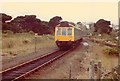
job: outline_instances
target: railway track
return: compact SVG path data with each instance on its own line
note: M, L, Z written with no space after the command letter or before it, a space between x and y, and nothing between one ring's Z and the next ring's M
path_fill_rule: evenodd
M2 79L3 81L6 80L14 81L20 79L21 79L30 74L36 71L40 68L56 60L62 56L68 53L74 49L77 47L75 47L71 49L66 51L62 51L58 50L54 52L41 57L39 57L35 59L29 61L21 64L17 66L10 68L1 72L0 74L2 75Z

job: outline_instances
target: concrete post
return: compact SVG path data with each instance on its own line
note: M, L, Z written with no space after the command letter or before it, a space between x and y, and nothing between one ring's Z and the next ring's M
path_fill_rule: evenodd
M97 77L98 81L100 81L101 77L102 74L101 69L102 64L100 60L98 62L98 66L97 75L96 79Z
M70 62L69 69L69 79L71 79L71 68L72 64Z
M92 60L90 61L89 72L89 77L90 81L92 79L94 79L94 60Z
M36 45L37 41L37 35L39 34L35 33L35 54L37 50L36 48L37 46L36 47L37 43Z

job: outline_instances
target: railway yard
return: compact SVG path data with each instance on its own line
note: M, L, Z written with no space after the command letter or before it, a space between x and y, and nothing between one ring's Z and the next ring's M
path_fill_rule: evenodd
M42 48L38 45L36 53L34 52L32 53L28 52L27 54L23 55L19 55L19 54L17 51L18 55L11 55L13 54L7 55L2 55L3 60L2 63L2 67L3 71L5 70L7 71L3 72L3 79L10 77L12 79L24 78L25 79L70 79L68 78L77 79L88 79L89 77L89 70L88 70L91 59L93 59L96 61L101 60L102 66L106 72L109 71L111 71L112 68L118 65L118 58L117 56L104 54L104 49L108 48L112 48L111 47L104 44L104 43L102 44L98 42L94 41L89 40L91 39L85 38L84 37L84 41L77 47L71 50L65 51L60 51L60 52L55 54L53 53L54 56L50 56L53 55L51 53L58 50L57 46L53 43L54 39L50 38L53 36L47 36L47 41L50 40L51 42L50 46L47 45L42 46L45 48ZM89 46L85 46L84 43L88 43ZM41 60L37 62L37 60L35 60L39 58L39 56ZM45 35L43 39L46 39L46 37ZM23 70L24 71L20 73L18 72L21 71ZM47 66L43 67L41 67L45 65ZM13 69L17 67L17 69ZM44 55L48 54L47 56ZM33 60L34 58L35 62ZM32 61L31 62L31 63L28 62ZM31 67L33 66L34 64L34 67ZM11 67L12 69L12 70L10 69ZM98 38L97 41L99 40ZM49 56L50 53L51 55ZM23 65L22 67L20 66ZM46 42L44 43L46 44ZM29 47L28 49L30 49ZM22 75L20 74L22 73ZM71 74L71 78L70 76ZM39 37L38 38L39 40ZM47 46L49 47L46 47ZM42 49L39 49L40 48ZM60 57L62 58L59 58ZM41 59L42 58L44 59ZM56 59L58 60L55 60ZM52 62L53 61L55 62ZM32 66L31 65L32 63ZM14 72L11 72L12 71Z

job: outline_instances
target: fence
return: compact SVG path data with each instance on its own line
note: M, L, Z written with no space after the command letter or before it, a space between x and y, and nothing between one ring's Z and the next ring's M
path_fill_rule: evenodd
M120 75L118 71L120 70L120 67L116 66L118 67L111 68L113 69L111 71L107 70L102 67L102 62L100 61L95 62L95 60L91 60L93 61L90 61L89 74L89 79L97 79L97 81L100 81L102 79L112 79L114 81L114 80L117 81L115 80L120 81Z

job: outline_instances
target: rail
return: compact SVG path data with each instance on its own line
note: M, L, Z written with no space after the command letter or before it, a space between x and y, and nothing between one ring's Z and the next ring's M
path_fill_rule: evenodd
M74 51L72 50L76 48L77 47L73 48L71 48L71 49L66 51L62 51L58 50L52 53L45 55L41 57L36 58L32 60L26 62L16 66L8 69L1 72L0 73L1 75L2 73L2 80L8 80L8 79L12 81L23 78L24 77L32 73L33 72L37 71L38 69L56 60L66 54L70 52L70 51Z

